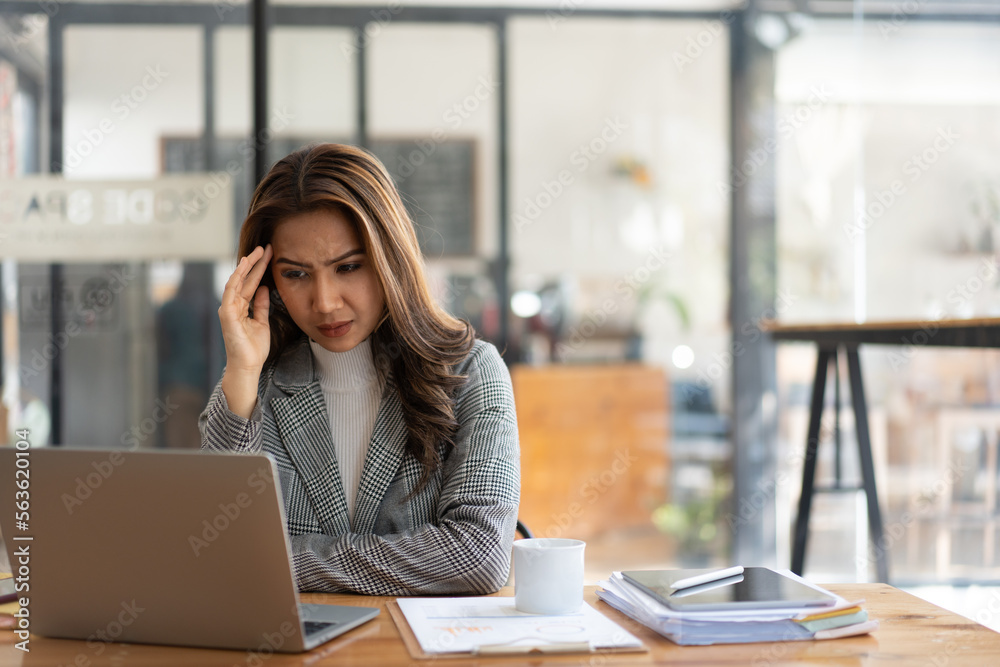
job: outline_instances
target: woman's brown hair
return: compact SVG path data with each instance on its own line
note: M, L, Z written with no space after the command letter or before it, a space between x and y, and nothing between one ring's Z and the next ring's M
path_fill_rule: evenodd
M423 487L441 463L439 447L453 443L458 424L454 414L453 395L466 379L452 372L451 367L466 357L474 341L474 332L467 322L454 318L434 302L426 281L423 260L414 227L391 178L377 158L358 147L335 144L321 144L297 150L276 163L256 188L240 234L238 258L270 242L277 225L291 216L323 209L338 210L354 224L383 291L388 315L372 334L372 348L375 365L383 372L391 372L401 401L409 436L406 448L424 467L418 489ZM291 343L304 335L277 298L271 271L266 271L261 282L271 291L269 361L275 359Z

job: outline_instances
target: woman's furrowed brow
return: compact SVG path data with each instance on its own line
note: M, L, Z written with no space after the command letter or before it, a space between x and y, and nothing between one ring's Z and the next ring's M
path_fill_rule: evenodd
M326 265L331 265L337 263L355 255L364 254L364 250L361 248L357 248L348 251L337 257L330 260L327 260Z
M311 266L309 263L298 262L287 258L279 257L273 260L273 264L287 264L300 267L307 268Z
M325 261L323 265L332 265L344 260L355 255L364 254L364 250L359 248L350 250L335 258ZM273 260L273 264L288 264L305 268L309 268L313 265L307 262L302 262L283 257L278 257Z

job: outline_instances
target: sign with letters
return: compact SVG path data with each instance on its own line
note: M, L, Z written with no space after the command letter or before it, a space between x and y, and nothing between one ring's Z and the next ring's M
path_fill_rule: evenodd
M210 260L225 258L234 254L232 176L222 173L168 175L145 181L97 181L67 180L58 176L35 176L0 181L0 257L39 262L91 262L165 259Z

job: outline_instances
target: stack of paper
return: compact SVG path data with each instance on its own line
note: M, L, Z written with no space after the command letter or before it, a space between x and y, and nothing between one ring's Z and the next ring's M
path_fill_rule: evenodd
M861 606L862 601L848 601L836 595L833 605L821 607L796 607L769 609L705 611L675 611L623 578L620 572L614 572L609 580L599 582L602 588L597 591L598 597L616 609L678 644L687 645L764 642L835 638L869 633L878 628L878 621L868 619L867 613Z

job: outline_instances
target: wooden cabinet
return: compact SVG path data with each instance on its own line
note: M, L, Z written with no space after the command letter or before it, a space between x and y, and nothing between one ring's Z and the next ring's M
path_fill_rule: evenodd
M567 537L586 539L614 530L650 525L653 510L668 500L668 382L662 369L635 364L617 365L553 365L541 367L518 366L511 369L520 435L522 485L520 517L538 537Z

